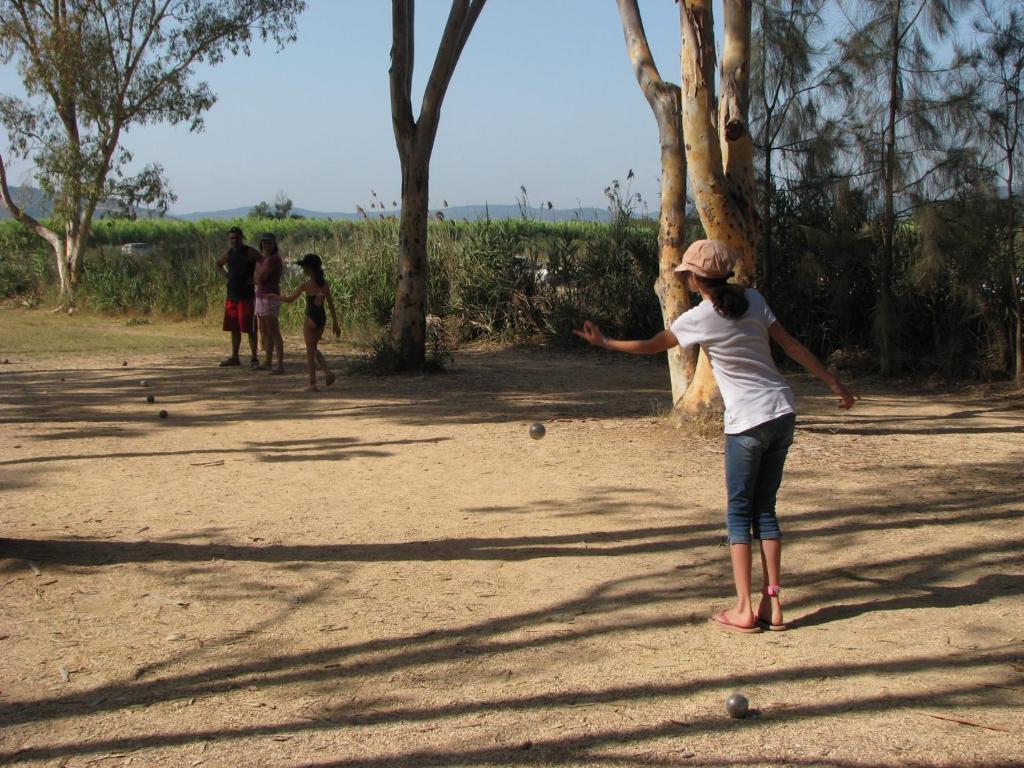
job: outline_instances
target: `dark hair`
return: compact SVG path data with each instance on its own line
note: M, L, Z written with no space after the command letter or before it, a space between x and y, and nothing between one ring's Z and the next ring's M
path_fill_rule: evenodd
M279 253L276 237L270 233L266 233L261 236L260 241L261 247L263 242L267 242L271 243L273 247L272 252L275 255Z
M693 275L709 292L714 309L719 315L731 319L739 319L748 311L749 302L744 293L744 287L733 283L728 283L728 277L709 278Z
M322 265L322 260L317 254L311 253L307 253L298 263L302 268L307 269L312 273L314 280L318 286L322 287L326 284L326 280Z

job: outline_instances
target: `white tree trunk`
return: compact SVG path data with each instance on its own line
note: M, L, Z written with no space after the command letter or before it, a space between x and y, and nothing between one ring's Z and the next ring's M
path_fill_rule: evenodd
M691 306L688 292L674 271L681 261L685 248L686 165L683 147L680 91L677 85L663 81L657 69L644 30L637 0L617 0L628 53L638 82L654 114L658 128L661 153L661 185L659 231L659 274L655 286L665 329L669 328L674 320ZM697 362L696 350L676 347L667 352L673 404L678 409L693 377Z
M725 0L725 41L721 72L722 98L716 100L714 67L716 62L713 15L709 0L681 0L683 129L689 178L697 210L708 238L725 242L740 254L736 278L740 284L751 285L754 277L754 254L758 235L753 178L753 147L747 120L751 10L751 0ZM717 406L718 392L706 354L701 353L693 382L684 399L684 410L694 412Z

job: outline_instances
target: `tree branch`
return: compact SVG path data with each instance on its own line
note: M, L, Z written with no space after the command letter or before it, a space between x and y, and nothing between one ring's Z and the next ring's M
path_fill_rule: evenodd
M658 95L665 85L656 66L646 35L637 0L617 0L627 50L636 78L645 97L653 110L658 111Z
M414 32L413 28L414 0L392 0L392 16L393 40L389 73L393 125L399 148L411 141L416 127L411 103L411 87L414 58ZM400 151L400 156L404 159L404 153Z
M452 6L425 91L417 124L421 132L417 138L420 150L429 153L432 148L438 124L441 105L455 68L470 34L487 0L453 0Z
M55 250L59 250L60 244L60 239L56 233L43 225L17 205L13 200L9 190L5 166L2 155L0 155L0 198L12 217L23 225L32 229L36 234L45 239L53 246Z

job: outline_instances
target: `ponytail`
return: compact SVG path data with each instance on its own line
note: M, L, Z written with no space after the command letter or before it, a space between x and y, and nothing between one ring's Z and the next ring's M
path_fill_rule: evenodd
M748 311L749 302L744 293L744 289L741 285L727 283L728 277L714 278L696 277L709 292L714 309L718 314L729 319L739 319Z
M319 287L325 286L326 282L325 274L321 265L315 265L312 267L313 279Z

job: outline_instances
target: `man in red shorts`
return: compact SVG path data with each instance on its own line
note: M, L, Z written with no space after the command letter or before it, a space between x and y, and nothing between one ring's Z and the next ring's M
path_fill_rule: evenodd
M236 366L240 364L239 354L242 333L247 333L251 353L250 368L258 367L256 328L254 324L254 273L260 253L244 243L244 235L240 227L235 226L228 230L228 251L217 260L216 265L226 278L227 292L223 326L223 330L231 332L232 348L231 356L221 362L219 366Z

